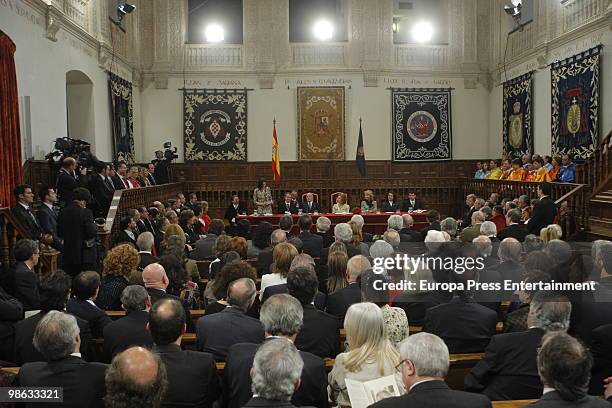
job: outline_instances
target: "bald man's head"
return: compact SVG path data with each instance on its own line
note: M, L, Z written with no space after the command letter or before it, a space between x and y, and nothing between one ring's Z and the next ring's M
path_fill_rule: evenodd
M163 267L163 266L158 263L153 263L144 268L142 275L143 282L146 288L151 288L166 289L169 283L169 280Z
M105 406L124 406L128 401L131 408L144 407L159 407L167 386L167 376L165 368L158 355L142 347L132 347L115 356L107 371L105 378L106 387Z
M516 238L509 237L502 240L499 246L498 251L498 255L501 261L519 261L521 255L522 249L522 245Z
M256 289L255 282L249 278L242 278L235 280L228 285L227 294L228 292L227 300L230 305L246 312L247 309L253 304L256 294Z
M149 315L149 321L148 328L156 345L161 346L170 344L179 341L181 336L186 331L186 315L183 307L176 299L163 299L156 302L151 309Z

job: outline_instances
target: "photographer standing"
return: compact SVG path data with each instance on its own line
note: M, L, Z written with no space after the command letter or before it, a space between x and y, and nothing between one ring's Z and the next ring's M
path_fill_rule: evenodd
M87 179L86 175L87 171L87 167L80 167L79 172L77 172L77 161L72 157L66 157L63 161L57 178L56 187L60 205L62 208L71 203L72 199L72 191L78 187L84 187L87 183Z

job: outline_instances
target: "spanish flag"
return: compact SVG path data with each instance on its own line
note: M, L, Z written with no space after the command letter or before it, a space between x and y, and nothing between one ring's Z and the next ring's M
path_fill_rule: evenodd
M274 181L276 182L280 181L281 177L280 162L279 148L277 135L275 123L274 119L273 135L272 144L272 168Z

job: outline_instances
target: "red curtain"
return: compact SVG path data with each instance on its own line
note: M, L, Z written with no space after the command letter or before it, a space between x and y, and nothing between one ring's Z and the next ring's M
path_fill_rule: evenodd
M17 83L14 56L17 47L6 34L0 30L0 207L13 206L15 201L12 192L15 185L22 183L23 178L19 113Z

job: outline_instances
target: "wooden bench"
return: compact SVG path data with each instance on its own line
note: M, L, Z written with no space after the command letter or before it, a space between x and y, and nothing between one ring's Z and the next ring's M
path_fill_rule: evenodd
M527 406L537 401L537 400L533 399L535 400L519 400L497 401L493 401L491 405L495 408L519 408Z
M410 335L414 334L419 333L423 330L423 326L414 325L410 325L409 327L409 331ZM501 322L497 322L496 329L497 333L503 331L504 325L504 323L500 321Z

